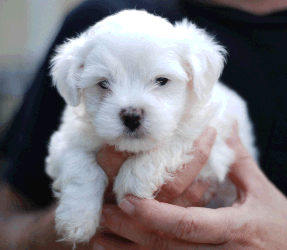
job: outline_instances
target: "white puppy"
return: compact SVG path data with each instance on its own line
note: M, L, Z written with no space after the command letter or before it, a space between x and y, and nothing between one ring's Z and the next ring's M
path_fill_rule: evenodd
M108 178L95 159L96 151L106 144L115 145L118 150L136 153L124 163L115 179L114 190L119 203L127 193L146 198L153 198L155 193L168 179L172 178L172 173L190 160L193 142L208 125L217 128L218 135L208 163L199 175L203 178L212 177L223 181L234 158L234 153L225 143L225 139L229 136L233 122L237 120L242 141L251 154L256 157L252 127L247 112L246 103L233 91L221 84L218 80L223 68L225 51L223 47L219 45L205 32L186 20L173 25L163 18L149 14L145 11L125 10L102 20L77 37L69 40L58 48L52 62L52 79L67 104L59 130L53 134L50 144L46 171L53 180L53 190L60 203L56 211L56 227L65 239L74 243L88 241L96 232L100 219L104 193L108 183Z

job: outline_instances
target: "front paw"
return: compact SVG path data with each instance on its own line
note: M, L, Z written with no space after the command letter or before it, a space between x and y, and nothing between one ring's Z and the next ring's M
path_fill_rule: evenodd
M77 207L77 203L72 204L60 204L56 210L55 219L57 232L63 236L63 240L70 242L74 244L84 242L88 242L95 233L99 225L101 208L98 206L94 206L88 205L85 207Z
M154 198L154 194L161 184L160 182L164 180L160 177L161 181L157 178L153 178L156 176L150 176L143 171L139 173L134 173L137 172L133 170L132 167L129 166L125 168L122 168L116 178L114 183L113 190L116 195L118 205L127 194L131 194L136 196L140 198L146 198L150 199Z

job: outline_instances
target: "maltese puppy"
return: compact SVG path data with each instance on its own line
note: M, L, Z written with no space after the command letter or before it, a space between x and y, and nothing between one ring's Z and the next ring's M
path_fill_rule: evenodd
M59 130L54 133L49 144L49 154L46 160L46 171L53 180L53 190L60 203L56 211L56 230L67 240L73 243L86 242L94 235L99 225L104 195L108 182L108 177L96 161L96 152L105 145L113 145L120 151L133 152L132 156L123 164L114 182L114 191L119 203L128 193L138 197L151 199L155 196L155 192L168 180L172 179L172 174L191 159L190 152L194 141L207 126L214 126L218 134L207 164L200 173L200 178L214 178L223 181L234 158L234 152L226 145L225 140L230 135L233 122L238 121L241 140L252 156L256 158L252 125L248 117L246 102L233 91L218 81L224 65L226 51L215 40L204 31L186 20L173 25L163 18L137 10L124 10L97 23L75 38L67 40L63 45L59 46L52 60L51 74L54 84L67 103Z

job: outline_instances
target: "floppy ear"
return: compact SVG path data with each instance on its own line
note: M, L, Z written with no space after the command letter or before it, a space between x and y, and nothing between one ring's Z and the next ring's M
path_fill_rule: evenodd
M84 61L86 53L85 43L86 41L86 36L85 34L78 37L67 41L62 45L61 45L56 49L56 53L51 62L51 74L53 83L57 88L59 92L65 100L68 105L75 106L79 105L80 99L80 95L79 82L84 66Z
M205 31L196 27L193 23L188 22L186 18L183 21L175 24L178 39L180 39L183 46L185 48L182 55L184 59L188 72L192 79L193 86L193 90L198 98L201 100L209 96L214 85L218 80L222 72L225 60L226 50L220 45Z

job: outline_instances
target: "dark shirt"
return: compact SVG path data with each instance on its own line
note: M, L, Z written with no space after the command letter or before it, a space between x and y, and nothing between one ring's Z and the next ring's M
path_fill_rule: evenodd
M260 166L272 182L287 195L287 96L287 11L280 12L265 16L257 16L229 8L204 6L196 3L181 1L102 1L90 0L83 3L69 14L65 20L59 33L40 68L31 87L27 93L22 107L17 114L9 131L1 142L1 151L9 159L2 177L18 190L33 204L35 208L44 207L52 201L50 187L51 181L44 172L44 160L47 154L47 144L52 133L57 129L64 104L63 100L52 85L49 73L49 61L56 45L60 44L67 38L74 37L104 17L125 8L145 9L152 13L168 18L172 22L179 20L186 17L215 36L218 41L227 48L229 55L221 80L236 91L247 101L251 118L254 125L260 156Z

